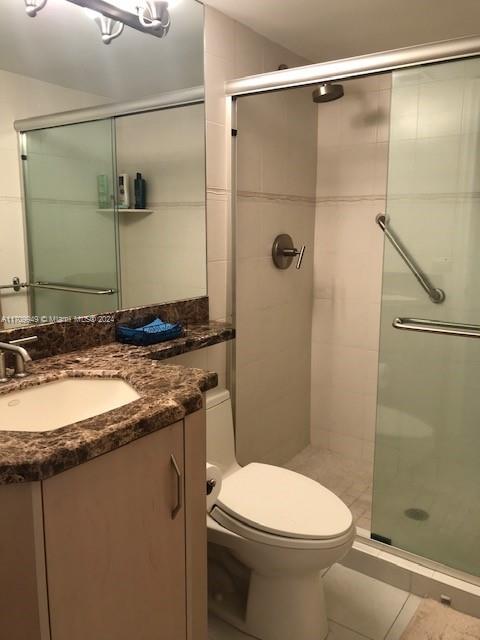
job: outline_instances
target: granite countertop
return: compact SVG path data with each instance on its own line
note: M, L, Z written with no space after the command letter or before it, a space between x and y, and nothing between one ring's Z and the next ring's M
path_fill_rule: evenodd
M158 360L164 359L179 355L231 340L235 337L235 330L231 325L219 322L210 322L203 324L193 324L186 328L183 337L146 347L140 347L152 358Z
M45 358L29 363L29 375L23 379L16 379L0 385L0 395L32 386L69 377L86 377L122 378L132 385L140 396L138 400L103 414L48 432L0 431L0 484L43 480L117 448L147 434L177 422L202 407L202 393L216 386L218 382L217 373L157 362L162 359L234 338L234 329L218 322L190 327L182 338L146 347L139 347L114 343Z

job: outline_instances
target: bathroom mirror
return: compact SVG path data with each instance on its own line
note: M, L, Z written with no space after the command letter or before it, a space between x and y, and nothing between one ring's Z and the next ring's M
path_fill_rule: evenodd
M0 179L0 329L37 322L47 322L78 315L86 315L206 295L205 167L203 84L203 6L194 0L171 1L171 28L163 39L125 26L121 35L106 47L91 13L67 0L50 0L34 19L26 15L23 1L3 0L0 27L0 140L2 170ZM191 93L196 99L169 102L168 95ZM112 0L112 4L125 7L130 0ZM14 122L27 121L29 126L16 128ZM14 278L23 286L10 288Z

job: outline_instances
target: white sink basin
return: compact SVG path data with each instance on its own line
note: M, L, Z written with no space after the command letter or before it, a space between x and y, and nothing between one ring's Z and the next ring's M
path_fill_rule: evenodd
M18 391L0 395L0 431L8 431L42 432L52 430L99 415L137 400L140 396L128 383L121 379L91 378L67 378Z

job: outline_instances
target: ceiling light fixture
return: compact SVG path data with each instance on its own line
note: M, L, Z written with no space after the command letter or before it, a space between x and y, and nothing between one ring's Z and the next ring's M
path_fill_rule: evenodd
M94 18L94 20L100 29L102 40L107 45L122 34L125 25L121 22L106 17L98 13Z
M121 35L126 25L136 30L162 38L167 35L171 25L171 19L169 9L170 2L175 4L174 0L126 0L65 0L71 3L84 8L88 14L92 17L99 27L103 41L106 45ZM29 16L34 17L47 4L47 0L25 0L26 11Z
M31 17L35 17L40 10L44 8L47 3L47 0L25 0L25 6L27 15Z
M165 0L144 0L144 5L138 8L139 20L143 27L150 30L161 32L165 35L167 34L170 27L171 20L168 8L170 4Z

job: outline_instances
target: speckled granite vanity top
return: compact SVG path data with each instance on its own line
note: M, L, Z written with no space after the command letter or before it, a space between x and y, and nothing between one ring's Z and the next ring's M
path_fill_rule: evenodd
M157 360L186 351L184 341L195 339L193 333L181 339L148 347L136 347L114 343L50 357L29 363L29 375L24 379L19 379L0 385L0 395L69 376L76 377L80 376L122 378L135 388L140 398L131 403L98 416L48 432L0 431L0 484L43 480L117 448L149 433L174 423L202 407L202 392L217 386L217 375L211 372L163 363ZM208 342L208 330L197 328L197 339L206 346L217 342Z

